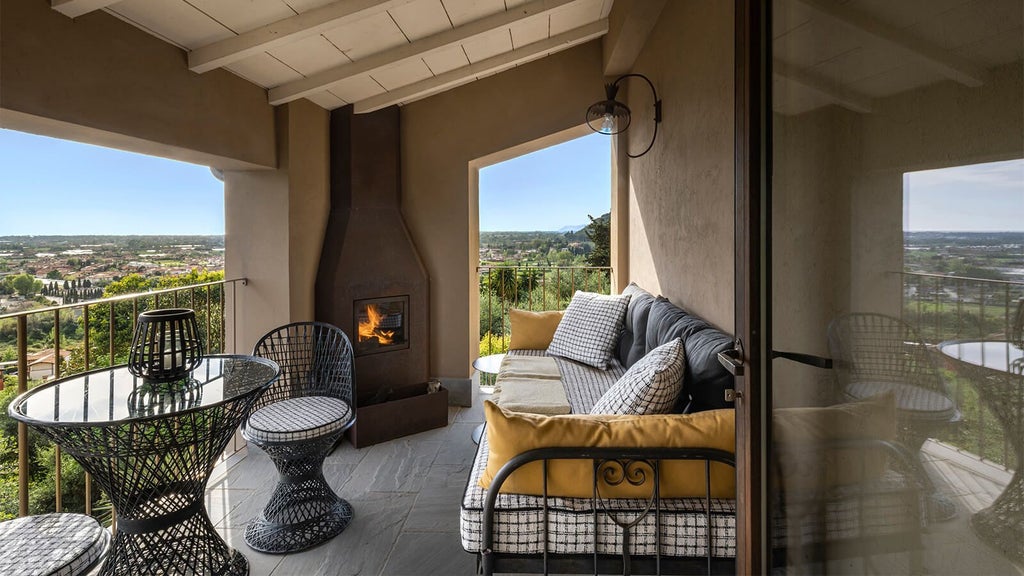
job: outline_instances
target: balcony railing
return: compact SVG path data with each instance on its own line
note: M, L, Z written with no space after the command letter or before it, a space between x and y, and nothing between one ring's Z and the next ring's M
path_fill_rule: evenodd
M211 282L0 315L0 338L9 338L14 325L17 355L17 394L42 381L30 381L29 341L42 339L53 353L53 369L41 380L48 380L126 362L136 319L140 312L153 309L176 307L195 309L207 355L234 351L234 342L227 343L227 334L235 335L236 331L225 324L235 318L228 305L228 292L233 303L237 283L246 284L244 279ZM52 510L84 512L104 520L111 519L109 502L103 495L94 495L91 478L80 470L74 461L62 454L59 446L52 446L53 469L31 486L30 444L35 443L37 459L48 458L51 449L46 440L30 431L24 423L17 423L17 515L46 512L52 503ZM13 516L12 499L6 484L0 484L0 519ZM0 431L0 447L9 446L7 405L14 395L4 394L0 420L6 424ZM81 478L75 486L64 485L65 469L70 465ZM239 451L246 443L237 433L225 454L226 458ZM64 502L67 495L83 501L80 506ZM2 474L10 472L0 468L0 481L4 480ZM4 380L0 377L0 391ZM48 495L52 488L52 500Z
M1024 282L1006 281L922 273L902 272L903 299L902 318L916 328L924 341L931 346L947 340L961 339L1004 340L1010 335L1019 299L1024 298ZM1015 460L1012 445L996 419L979 401L977 391L968 380L948 371L946 375L962 414L962 421L943 435L940 439L961 449L1011 469L1019 465Z
M565 309L576 290L610 294L611 267L546 267L524 266L479 266L478 271L480 307L480 356L504 352L508 349L510 330L508 311L512 308L536 311Z

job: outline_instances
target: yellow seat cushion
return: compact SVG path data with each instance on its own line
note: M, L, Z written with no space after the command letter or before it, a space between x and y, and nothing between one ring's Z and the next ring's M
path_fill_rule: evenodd
M484 402L489 451L487 465L480 480L480 486L488 488L501 467L514 456L532 449L550 447L619 447L711 448L735 452L735 414L733 409L709 411L684 415L578 415L548 416L509 412L490 402ZM548 463L548 495L584 498L593 497L593 464L591 460L555 460ZM705 497L705 461L664 460L660 466L661 496L669 498ZM538 461L520 467L502 485L500 492L537 495L544 495L542 462ZM735 469L728 465L714 461L710 466L711 496L715 498L735 498ZM614 486L601 481L599 488L600 496L607 498L649 498L652 488L651 482L634 487L627 481Z
M510 329L511 333L509 348L515 350L519 349L542 350L547 349L562 318L564 311L545 311L535 312L516 309L509 309Z
M805 491L847 484L858 484L881 476L888 467L888 454L879 446L870 444L874 440L890 441L896 437L897 427L896 401L893 393L885 393L868 399L825 407L780 408L773 411L773 440L776 456L776 474L786 492ZM845 441L867 441L867 444L839 448L834 443Z

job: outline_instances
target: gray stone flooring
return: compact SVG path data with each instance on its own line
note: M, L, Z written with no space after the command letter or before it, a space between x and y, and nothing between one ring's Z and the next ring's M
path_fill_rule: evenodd
M389 576L474 575L476 558L462 550L458 533L460 499L476 448L470 438L472 430L483 421L482 400L487 395L478 395L472 408L449 408L449 426L359 450L345 443L325 461L325 475L337 492L353 504L356 516L346 531L331 541L301 553L277 556L258 553L246 547L243 538L245 524L266 504L277 477L273 466L260 449L251 446L246 455L212 477L206 501L211 519L228 542L247 556L252 576L384 575ZM978 539L969 525L970 515L991 503L1009 481L1010 472L955 452L949 447L930 441L923 450L925 466L938 485L956 502L960 513L952 520L932 525L924 536L923 568L925 574L1024 574L1024 570ZM829 563L827 571L832 574L906 574L908 565L900 554ZM775 574L807 573L782 569Z
M472 408L449 407L449 426L358 450L346 442L325 461L325 476L337 493L354 505L355 517L345 532L325 544L300 553L278 556L255 552L244 545L244 527L266 503L277 478L274 466L259 448L249 447L246 455L224 471L215 474L209 484L207 504L211 519L228 542L248 557L251 576L380 575L396 576L449 575L474 575L476 559L461 548L459 536L459 504L476 448L471 439L471 431L483 421L482 402L479 398Z

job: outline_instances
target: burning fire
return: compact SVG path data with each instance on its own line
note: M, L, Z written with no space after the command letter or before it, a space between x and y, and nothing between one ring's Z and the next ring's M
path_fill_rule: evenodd
M386 330L379 328L385 316L380 311L376 305L371 304L366 306L367 320L359 322L358 328L359 340L360 342L377 338L379 345L392 345L396 330Z

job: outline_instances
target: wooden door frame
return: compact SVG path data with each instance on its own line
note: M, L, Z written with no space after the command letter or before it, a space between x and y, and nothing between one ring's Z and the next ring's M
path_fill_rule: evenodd
M770 36L771 0L735 0L735 333L743 348L744 375L736 377L737 523L737 574L765 574L770 564L767 519L767 451L770 444L770 363L767 352L771 349L768 305L771 301L770 264L770 97Z

